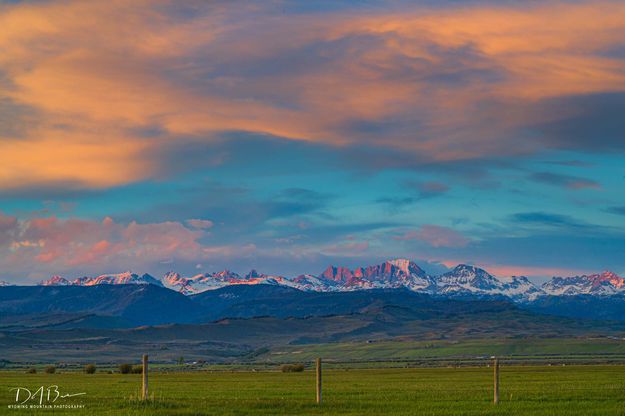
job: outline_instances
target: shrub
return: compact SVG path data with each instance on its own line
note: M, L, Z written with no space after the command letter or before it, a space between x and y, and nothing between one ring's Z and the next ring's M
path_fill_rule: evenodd
M96 371L96 366L93 364L87 364L84 369L85 373L90 374L94 374Z
M132 373L135 374L141 374L143 371L143 367L142 365L132 366Z
M31 374L36 374L37 372L36 368L32 367L33 368L29 368L26 372L26 373Z
M45 368L45 373L50 374L52 374L56 372L56 367L54 365L50 365Z
M120 364L119 366L119 370L121 374L128 374L132 372L132 366L129 364Z
M282 364L280 368L282 372L300 372L304 371L305 367L304 364L299 363L297 364Z

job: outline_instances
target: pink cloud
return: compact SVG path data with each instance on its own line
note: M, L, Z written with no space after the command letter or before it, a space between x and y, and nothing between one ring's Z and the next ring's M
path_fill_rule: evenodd
M159 261L170 258L183 259L187 260L206 257L204 247L198 240L206 234L203 230L187 228L184 224L177 222L167 222L140 224L134 221L127 224L116 223L109 217L100 222L80 219L61 219L54 217L36 218L19 222L12 218L0 217L0 239L10 242L5 250L0 249L0 267L19 269L19 265L38 263L45 263L50 269L59 270L80 266L89 267L99 267L115 264L133 265Z
M14 234L17 230L18 224L17 218L12 216L4 215L0 210L0 248L3 245L11 242Z
M54 274L74 273L81 275L88 273L117 272L121 270L151 271L156 265L175 262L188 263L221 261L235 258L239 259L256 255L260 250L253 244L240 244L226 245L210 240L211 236L207 230L191 226L185 222L171 221L148 223L129 222L120 224L108 216L100 221L74 218L64 219L53 216L23 220L0 214L0 271L6 276L32 277L38 279ZM197 225L208 227L208 222L193 223Z
M600 184L596 182L589 180L578 179L578 180L573 181L569 184L566 186L572 189L578 190L581 189L600 189L602 188Z
M417 230L408 231L398 236L392 237L396 240L402 241L413 240L423 241L434 247L463 247L470 243L471 240L459 232L447 227L432 225L423 225Z

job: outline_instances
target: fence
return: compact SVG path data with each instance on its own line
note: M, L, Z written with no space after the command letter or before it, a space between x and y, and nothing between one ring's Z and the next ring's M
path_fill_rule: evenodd
M496 357L492 357L493 359L492 363L493 369L493 404L499 404L499 391L500 369L500 360ZM322 383L322 359L318 357L315 361L316 393L316 403L320 406L322 403L322 392L323 388ZM148 400L149 396L148 385L148 373L149 369L148 364L148 355L144 354L142 357L142 379L141 398L143 401Z

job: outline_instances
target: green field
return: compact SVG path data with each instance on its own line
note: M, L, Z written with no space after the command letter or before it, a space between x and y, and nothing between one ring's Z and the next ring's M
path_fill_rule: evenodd
M396 341L354 342L296 345L278 346L256 358L279 362L312 361L317 357L334 357L343 362L365 361L422 360L421 366L427 361L447 359L451 362L456 359L497 356L505 356L509 359L534 360L545 360L549 362L559 362L593 360L618 360L625 363L625 342L621 339L595 338L535 338L507 339L478 339L455 341Z
M313 371L298 373L260 372L212 372L204 371L171 373L155 372L150 374L151 391L155 398L146 404L136 400L140 385L140 375L63 373L55 374L26 374L22 372L0 372L0 401L2 414L133 415L249 415L327 415L331 414L360 415L625 415L625 366L547 366L535 367L521 366L505 367L501 369L501 403L492 405L492 369L484 367L461 368L324 370L324 402L320 407L315 404L315 380ZM61 399L56 403L85 405L84 409L48 410L8 409L16 398L10 388L19 386L31 389L56 384L62 394L85 392L85 396Z

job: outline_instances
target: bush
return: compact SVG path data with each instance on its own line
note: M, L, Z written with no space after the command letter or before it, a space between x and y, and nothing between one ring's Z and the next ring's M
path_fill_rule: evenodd
M96 366L93 364L87 364L84 369L85 373L90 374L94 374L96 371Z
M50 374L54 374L56 371L56 367L54 365L50 365L45 368L45 373Z
M305 367L304 364L299 363L297 364L282 364L280 368L282 372L300 372L304 371Z
M143 370L143 366L142 365L132 366L132 373L135 374L142 374Z
M132 372L132 366L129 364L120 364L119 366L119 370L121 374L128 374Z
M26 373L31 374L36 374L37 372L36 368L32 367L33 368L29 368L26 372Z

